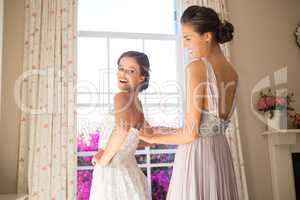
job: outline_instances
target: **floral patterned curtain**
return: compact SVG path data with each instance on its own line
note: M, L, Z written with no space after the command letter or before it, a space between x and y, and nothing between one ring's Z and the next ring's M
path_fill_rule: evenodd
M233 159L234 166L236 175L238 187L239 197L242 200L249 200L246 180L242 150L241 145L239 127L238 125L237 108L233 114L232 121L232 128L228 129L226 134L230 147ZM196 5L210 7L214 9L218 13L221 20L228 20L228 14L225 2L225 0L182 0L182 8L183 10L192 5ZM229 43L221 44L221 49L229 61L230 59L230 52Z
M76 28L77 6L76 0L25 0L25 25L24 50L23 73L16 82L15 93L15 97L21 110L18 174L18 193L28 193L30 200L74 200L76 193L75 183L76 173L76 140L75 123L76 119L75 110L75 92L74 92L77 69L75 60L76 56L75 48L77 27Z

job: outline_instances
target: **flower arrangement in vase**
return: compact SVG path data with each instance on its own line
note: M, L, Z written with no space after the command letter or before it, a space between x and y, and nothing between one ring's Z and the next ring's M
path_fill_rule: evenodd
M293 115L291 115L292 123L293 128L300 129L300 113L296 113Z
M270 88L267 92L260 92L260 96L257 102L257 108L258 110L263 112L265 116L267 123L269 129L272 130L283 129L287 129L288 125L287 120L288 122L289 111L293 111L294 109L290 106L291 102L293 102L294 93L288 93L285 95L275 95Z

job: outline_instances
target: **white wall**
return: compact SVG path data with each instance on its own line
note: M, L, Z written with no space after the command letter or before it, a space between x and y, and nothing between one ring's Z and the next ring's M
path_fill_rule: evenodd
M248 182L250 200L272 200L271 176L270 171L267 141L265 137L261 136L261 132L267 127L257 119L250 109L251 91L258 81L267 76L273 77L273 72L285 66L288 66L288 83L280 87L287 87L295 92L297 101L293 104L300 113L300 78L300 50L296 45L294 35L295 28L300 21L300 0L227 0L227 4L231 21L235 27L235 37L232 43L232 59L240 77L239 94L238 99L240 128L245 164L246 174Z
M1 91L2 86L1 82L2 78L2 49L3 41L2 43L3 35L3 20L4 4L4 0L0 0L0 120L1 118L1 93L2 89Z
M13 96L13 89L15 81L22 71L24 32L24 18L25 14L24 10L25 4L25 0L5 0L4 4L3 49L2 84L2 93L1 97L2 99L0 125L0 193L16 193L17 173L17 168L19 136L19 131L20 111L15 104Z

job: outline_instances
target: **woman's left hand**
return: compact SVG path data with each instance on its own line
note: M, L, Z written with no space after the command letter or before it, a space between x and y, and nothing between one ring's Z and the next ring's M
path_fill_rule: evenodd
M100 160L104 152L102 149L99 149L97 153L93 156L92 161L92 165L94 166L98 163L99 163Z

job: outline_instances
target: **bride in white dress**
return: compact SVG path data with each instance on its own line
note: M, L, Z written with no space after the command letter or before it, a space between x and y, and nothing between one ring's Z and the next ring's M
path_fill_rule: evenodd
M121 91L114 98L114 112L106 116L104 127L101 128L106 131L104 134L111 133L104 150L99 150L93 158L92 162L94 166L93 176L90 196L89 200L151 200L150 190L145 176L138 166L134 154L139 142L139 128L145 124L144 116L142 106L138 97L138 93L148 87L149 79L149 70L150 66L148 58L144 53L131 51L122 54L118 61L118 73L117 71L118 86Z

